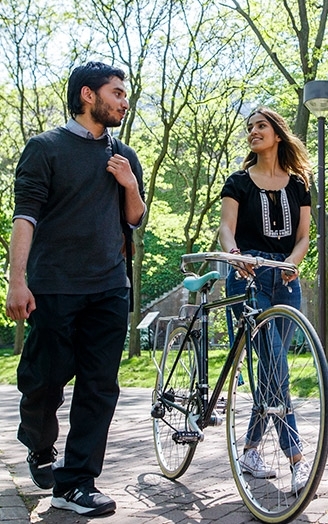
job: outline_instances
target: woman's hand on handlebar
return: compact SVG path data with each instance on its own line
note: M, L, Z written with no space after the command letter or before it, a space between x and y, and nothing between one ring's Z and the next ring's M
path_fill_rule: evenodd
M286 286L288 283L294 280L299 276L299 272L296 266L295 267L295 271L289 270L283 270L281 271L281 275L282 279Z
M281 276L284 284L287 285L288 285L288 283L296 279L299 275L299 271L296 264L295 264L293 260L289 259L289 257L287 257L284 261L294 265L294 271L292 270L282 270L281 272Z
M240 262L240 264L233 264L237 271L236 274L236 278L245 279L246 279L251 276L255 276L255 273L253 265L248 263Z

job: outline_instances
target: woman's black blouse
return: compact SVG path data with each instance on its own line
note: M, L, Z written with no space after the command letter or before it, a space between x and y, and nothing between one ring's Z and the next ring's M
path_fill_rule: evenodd
M310 192L306 190L304 182L298 177L294 175L290 175L289 181L286 187L277 191L269 191L259 188L252 180L247 170L241 170L229 176L221 192L221 197L231 197L239 203L238 214L235 238L238 248L242 251L253 249L269 253L283 253L289 256L295 244L297 228L299 224L301 206L311 206Z

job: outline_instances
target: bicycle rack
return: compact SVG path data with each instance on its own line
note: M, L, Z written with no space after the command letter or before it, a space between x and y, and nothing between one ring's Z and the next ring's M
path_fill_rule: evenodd
M180 307L179 316L163 316L157 318L155 331L153 343L152 358L158 372L161 372L159 364L156 359L156 356L157 344L160 328L164 321L167 323L165 331L165 338L163 347L162 352L166 350L170 334L177 325L183 322L187 322L191 320L194 314L199 307L198 305L190 304L185 304Z
M156 355L157 345L158 338L160 327L163 322L167 322L165 332L165 336L164 345L162 351L166 349L168 342L169 337L175 323L180 320L179 317L171 316L163 316L157 318L154 337L153 344L152 359L159 374L161 372L160 367L156 359Z

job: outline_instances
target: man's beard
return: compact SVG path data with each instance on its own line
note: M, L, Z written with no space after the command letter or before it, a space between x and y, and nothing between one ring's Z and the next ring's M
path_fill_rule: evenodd
M102 124L105 128L108 127L117 127L121 125L121 119L114 118L111 114L114 110L109 104L103 102L102 98L96 94L96 102L95 106L91 111L91 117L93 118L94 122Z

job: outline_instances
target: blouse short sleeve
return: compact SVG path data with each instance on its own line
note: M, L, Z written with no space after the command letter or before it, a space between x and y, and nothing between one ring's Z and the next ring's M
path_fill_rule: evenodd
M228 197L232 198L238 202L241 200L243 191L243 185L242 183L243 179L246 175L246 171L237 171L228 177L222 189L221 194L221 198Z

